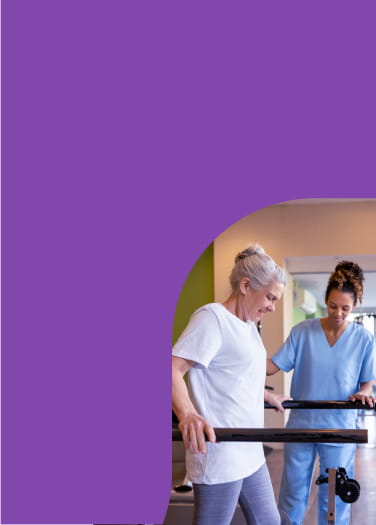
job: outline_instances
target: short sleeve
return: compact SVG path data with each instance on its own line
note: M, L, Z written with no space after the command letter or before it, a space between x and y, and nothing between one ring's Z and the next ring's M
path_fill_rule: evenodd
M176 343L173 348L173 355L179 357L187 359L192 361L207 368L209 364L220 348L222 339L221 332L218 320L214 312L204 307L192 314L189 322Z
M294 335L293 329L285 342L271 359L276 366L282 370L286 372L290 371L295 366L296 354L296 343Z
M364 357L361 368L359 379L359 383L370 381L376 379L376 371L375 348L375 341L374 337L370 334L365 349Z

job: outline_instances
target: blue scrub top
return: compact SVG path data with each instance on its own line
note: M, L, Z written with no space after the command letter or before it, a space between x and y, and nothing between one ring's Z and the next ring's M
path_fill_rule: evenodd
M375 340L371 333L358 323L350 323L333 346L329 345L319 318L304 321L293 328L287 340L271 359L281 370L287 372L294 369L291 386L291 398L298 400L347 400L348 396L358 392L360 383L376 379L375 362ZM355 428L357 410L348 410L296 409L291 412L287 427L292 428Z

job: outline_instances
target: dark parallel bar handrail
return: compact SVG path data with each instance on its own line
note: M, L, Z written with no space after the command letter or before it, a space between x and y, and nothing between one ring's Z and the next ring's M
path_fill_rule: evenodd
M340 401L318 400L287 400L282 403L283 407L287 409L350 409L357 410L361 409L366 410L376 410L376 406L372 407L366 404L362 405L361 401L357 400L353 402L349 401ZM274 406L266 402L264 404L264 409L275 408Z
M310 443L314 442L319 443L368 443L368 433L367 429L298 429L264 428L214 428L217 442L230 441L253 442L299 442ZM182 441L182 433L177 429L173 427L172 434L172 441Z

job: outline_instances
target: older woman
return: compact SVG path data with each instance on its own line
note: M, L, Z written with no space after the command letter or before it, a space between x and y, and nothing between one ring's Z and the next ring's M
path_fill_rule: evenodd
M199 308L193 315L173 349L172 380L173 409L178 419L186 449L187 475L193 484L195 502L194 525L227 525L231 522L238 500L248 524L276 525L281 523L261 443L251 442L229 442L217 443L213 427L253 427L258 428L263 426L264 400L274 405L279 411L283 411L282 402L286 397L265 391L266 352L256 326L257 322L266 314L274 311L276 302L281 298L285 284L285 274L257 243L238 254L230 278L232 293L223 303L212 303ZM188 389L183 378L188 371L189 375ZM205 442L205 433L209 441Z

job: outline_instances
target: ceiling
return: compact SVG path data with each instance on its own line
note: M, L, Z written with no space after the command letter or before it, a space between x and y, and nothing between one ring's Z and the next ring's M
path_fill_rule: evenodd
M353 312L376 313L376 254L358 255L347 254L339 256L292 257L284 259L288 270L293 276L294 280L301 286L311 292L321 306L325 307L324 297L327 284L329 277L335 266L341 260L350 260L358 263L363 270L365 278L363 302ZM311 205L313 206L323 204L351 202L376 202L376 199L352 198L316 198L311 199L299 199L282 202L275 205L282 206Z
M300 205L311 205L328 204L337 203L337 204L349 202L375 202L376 200L375 198L313 198L311 199L300 199L285 201L274 205L278 206L283 205L289 206Z

